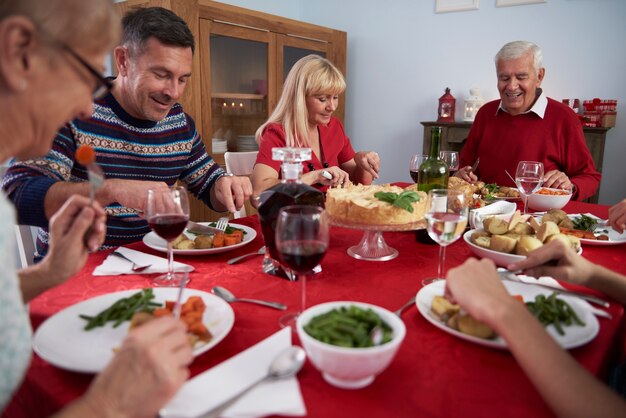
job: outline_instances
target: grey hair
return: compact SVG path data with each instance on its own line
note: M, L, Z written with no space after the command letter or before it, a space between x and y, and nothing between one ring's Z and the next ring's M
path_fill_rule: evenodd
M538 74L543 65L543 59L541 47L531 42L525 41L514 41L506 44L499 50L495 57L496 67L499 61L507 61L517 59L525 55L530 51L533 55L533 61L535 72Z

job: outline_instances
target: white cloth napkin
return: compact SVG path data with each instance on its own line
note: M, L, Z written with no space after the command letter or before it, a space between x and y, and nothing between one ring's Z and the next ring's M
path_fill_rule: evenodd
M556 290L562 289L561 290L565 289L558 281L553 278L548 276L544 276L537 278L530 276L519 274L514 276L521 282L529 284L539 284L547 286L552 287ZM586 309L593 313L594 315L609 318L611 317L609 313L601 309L596 307L591 304L586 300L581 298L576 298L583 306ZM503 268L498 270L504 270Z
M116 275L127 274L145 274L164 273L168 271L167 258L160 257L123 247L118 247L116 251L126 256L140 266L145 265L151 266L143 271L137 272L132 271L132 263L119 257L115 256L111 254L105 259L103 263L96 268L93 273L94 276ZM174 271L181 272L187 271L189 272L195 270L192 266L174 261Z
M160 416L167 418L195 418L212 409L266 375L270 363L278 353L291 345L291 328L287 327L255 345L188 381L175 396L160 412ZM303 416L307 414L300 390L297 377L287 379L262 383L248 393L227 409L221 416L231 418L240 418L259 417L271 415L288 415Z
M471 210L469 217L470 225L472 229L478 229L482 228L482 222L486 217L496 215L502 216L504 218L509 219L513 215L517 208L516 203L507 201L498 201L481 208Z

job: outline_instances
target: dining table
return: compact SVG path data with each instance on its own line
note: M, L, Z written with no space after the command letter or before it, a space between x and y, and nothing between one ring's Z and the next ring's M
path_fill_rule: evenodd
M341 389L328 384L311 362L307 361L297 377L309 417L494 417L549 417L553 414L508 350L487 347L461 339L436 327L423 317L413 305L401 315L408 332L392 363L369 386L356 390ZM385 261L358 260L349 255L346 249L359 243L364 231L357 228L331 226L329 250L321 263L322 271L307 278L307 306L333 301L362 301L394 311L416 295L422 286L422 278L436 276L439 246L419 242L415 231L386 231L383 235L388 245L398 250L398 257ZM230 221L256 229L257 237L248 244L229 252L191 256L176 255L176 260L194 266L188 287L209 292L213 286L223 286L238 296L282 302L294 310L300 304L300 283L263 273L261 267L262 257L252 257L233 265L225 263L233 257L257 250L263 243L258 217L254 215ZM3 413L4 418L49 416L84 393L93 378L92 374L71 372L55 367L33 353L32 361L21 386ZM29 303L30 320L35 330L48 318L67 307L92 297L116 291L149 287L151 276L138 274L111 276L93 276L94 268L102 263L111 251L99 251L90 255L84 268L68 281L40 295ZM234 303L235 322L233 328L219 344L195 358L190 367L192 377L208 370L278 331L281 311L246 303ZM577 288L609 301L612 319L599 318L599 332L590 342L567 351L577 362L597 378L606 380L609 370L622 360L624 344L624 310L622 305L609 297L593 290ZM599 246L583 245L582 257L626 275L626 245ZM469 246L460 239L447 247L446 269L457 266L473 255ZM563 208L567 213L591 213L604 219L608 217L608 206L572 201ZM149 248L141 241L126 246L153 255L164 255ZM300 344L294 332L293 342Z

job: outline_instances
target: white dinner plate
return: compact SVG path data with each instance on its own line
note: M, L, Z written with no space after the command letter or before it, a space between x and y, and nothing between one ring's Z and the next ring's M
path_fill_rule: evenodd
M626 243L626 231L620 234L611 227L609 226L605 226L601 227L598 227L598 230L607 230L609 239L605 240L580 239L581 243L589 245L605 246L612 245L620 245ZM582 214L569 214L568 217L573 220L579 217Z
M228 224L234 228L242 229L245 233L242 242L233 245L215 248L203 249L189 249L185 250L179 249L173 249L173 254L186 255L194 255L215 254L230 251L246 245L254 239L257 234L255 230L247 226L232 223ZM144 236L143 241L145 245L155 250L162 252L167 253L167 248L166 241L160 237L153 231L152 231ZM185 230L185 234L192 240L198 235L189 233ZM200 222L200 224L209 225L209 222Z
M563 327L565 335L559 335L553 325L548 326L546 330L562 348L569 349L578 347L587 343L595 338L599 331L599 322L595 316L578 298L564 295L557 296L568 303L573 309L577 315L585 324L584 326L572 325ZM421 315L437 327L459 338L492 348L507 349L507 343L499 336L493 339L483 339L466 334L449 327L434 316L430 311L433 297L444 295L445 281L436 281L419 290L416 296L416 306ZM511 295L521 295L525 302L534 301L535 297L540 294L548 296L553 292L551 290L530 284L526 284L504 281L503 285Z
M496 251L476 245L471 241L471 237L474 232L482 231L482 227L481 229L473 229L464 233L463 238L474 254L482 258L488 258L492 260L499 266L506 267L510 264L524 260L526 256ZM582 248L579 249L578 255L582 255Z
M98 327L88 331L83 330L87 321L80 318L80 314L94 316L122 298L131 296L142 289L135 289L106 294L92 298L66 308L47 319L37 330L34 336L33 347L35 352L46 361L60 368L77 372L96 373L104 369L114 355L114 349L121 345L128 332L129 324L128 320L115 329L110 321L103 327ZM196 344L194 351L195 357L209 350L223 340L233 327L234 321L234 312L228 303L216 296L203 291L185 288L182 301L187 301L189 296L201 296L206 306L202 321L214 337L209 342ZM163 302L167 300L177 300L178 288L154 288L154 302Z

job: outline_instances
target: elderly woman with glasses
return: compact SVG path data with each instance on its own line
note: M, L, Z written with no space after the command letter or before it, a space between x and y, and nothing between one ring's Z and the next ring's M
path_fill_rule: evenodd
M110 0L0 0L0 139L0 162L12 158L23 160L44 155L50 150L56 129L75 117L87 117L91 114L93 94L108 90L109 84L100 76L105 56L119 36L119 20L115 14ZM15 219L15 211L4 194L0 194L0 235L0 334L3 340L0 349L0 411L4 409L23 377L31 357L31 330L25 303L47 289L61 283L78 271L85 263L89 250L97 249L105 239L105 214L99 204L90 205L87 197L71 196L50 220L50 251L40 264L19 271L15 271L14 226L8 219ZM171 318L162 318L133 331L107 368L97 376L86 394L61 412L60 416L92 417L107 416L154 416L189 376L187 366L193 358L182 323Z

